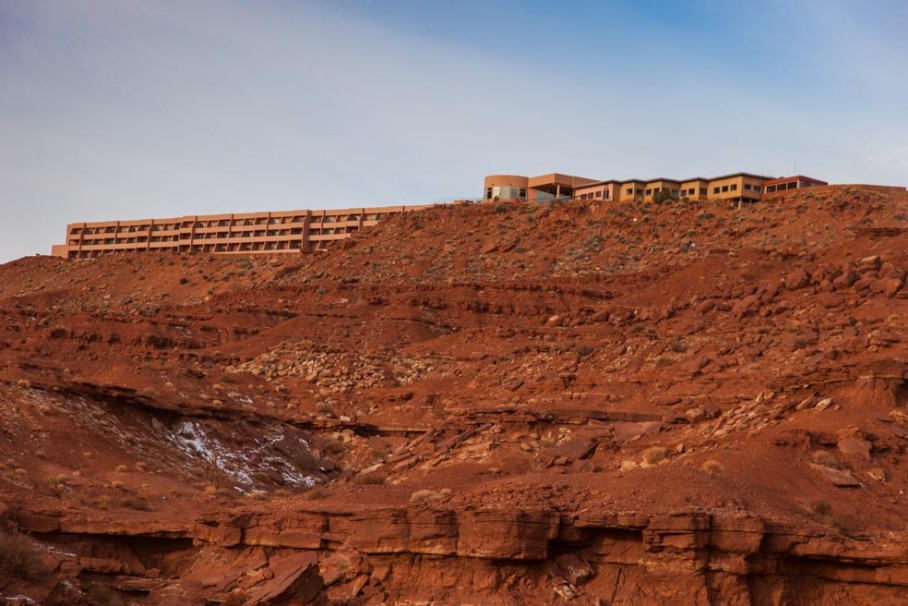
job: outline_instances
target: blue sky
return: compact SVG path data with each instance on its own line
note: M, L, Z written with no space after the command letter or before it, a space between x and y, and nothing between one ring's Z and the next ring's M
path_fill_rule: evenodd
M479 195L484 174L564 172L603 179L709 176L740 170L780 175L800 172L835 182L908 183L908 79L904 75L908 58L908 4L902 0L851 1L767 0L744 3L715 0L594 2L389 0L1 0L0 7L0 261L51 250L69 222L227 212L421 203Z

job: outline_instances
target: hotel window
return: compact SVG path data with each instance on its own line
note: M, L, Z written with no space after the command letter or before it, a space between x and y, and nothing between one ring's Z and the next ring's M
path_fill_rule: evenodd
M732 184L730 187L731 191L737 191L737 184Z
M728 192L729 190L729 186L725 185L726 186L722 186L722 192Z
M636 195L641 196L639 195L643 195L643 189L637 189L636 191Z
M747 183L746 182L743 186L743 189L746 191L750 191L751 189L751 185Z
M626 191L626 195L632 195L633 193L633 189L631 188L627 188Z
M491 187L486 189L486 199L491 199L492 197L492 189Z
M595 197L597 198L601 198L603 197L603 193L600 189L599 191L595 192Z
M700 188L700 194L704 196L707 195L707 188Z
M646 189L644 194L648 196L652 194L652 189Z
M525 188L521 188L519 191L519 196L521 199L525 199L527 194L527 190Z
M759 193L761 193L761 186L759 185L753 185L752 188L753 191Z
M713 192L715 194L721 193L720 192L720 188L718 187L714 187Z

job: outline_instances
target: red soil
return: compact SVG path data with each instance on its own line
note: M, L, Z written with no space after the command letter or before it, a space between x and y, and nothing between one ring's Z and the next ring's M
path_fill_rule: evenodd
M711 205L446 205L387 221L324 254L298 257L112 256L86 262L30 257L0 267L0 516L38 541L40 576L7 573L0 595L28 595L42 603L304 603L446 603L716 604L901 603L908 599L905 516L908 374L905 343L908 197L904 190L853 186L794 193L739 210Z

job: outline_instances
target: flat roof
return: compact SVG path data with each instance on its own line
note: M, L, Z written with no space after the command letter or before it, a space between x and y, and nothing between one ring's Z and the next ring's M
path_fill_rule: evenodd
M788 182L797 180L801 180L826 185L828 185L828 182L813 178L802 175L795 175L793 176L783 177L767 180L765 184L776 184L784 182Z
M759 175L751 173L745 172L739 172L730 174L713 177L708 180L712 181L742 176L763 180L767 180L775 178L765 175Z

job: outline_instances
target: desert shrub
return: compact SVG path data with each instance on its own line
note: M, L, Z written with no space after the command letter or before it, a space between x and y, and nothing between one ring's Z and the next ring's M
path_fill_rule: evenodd
M344 444L342 440L332 436L326 436L322 441L322 453L328 455L338 455L344 452Z
M654 446L643 452L643 462L649 465L653 465L657 464L666 458L668 454L668 449L660 446Z
M683 353L687 351L686 345L682 341L675 339L670 342L669 347L670 350L675 353Z
M316 405L316 411L321 414L332 417L336 417L337 415L336 411L330 404L323 402L318 402Z
M579 356L585 357L593 353L596 349L589 345L579 345L576 351Z
M411 494L410 501L412 503L419 503L432 501L440 499L443 495L443 493L425 489L415 491Z
M661 355L663 356L658 356L655 360L655 365L660 368L672 365L676 361L671 358L667 356Z
M35 580L41 575L43 567L41 562L39 549L33 540L29 537L16 531L12 532L0 531L0 581L7 579Z
M827 501L819 500L811 503L811 509L815 514L822 515L827 515L831 513L832 509L831 505Z
M382 473L369 473L358 476L353 479L353 484L364 485L382 485L387 481L387 476Z
M720 473L724 471L724 466L721 462L714 460L706 460L702 465L702 469L708 473L713 474Z
M321 488L313 488L308 491L304 497L308 500L321 500L325 499L328 495L327 491Z
M128 496L121 499L120 504L123 507L141 511L151 511L150 503L144 497L138 496Z

